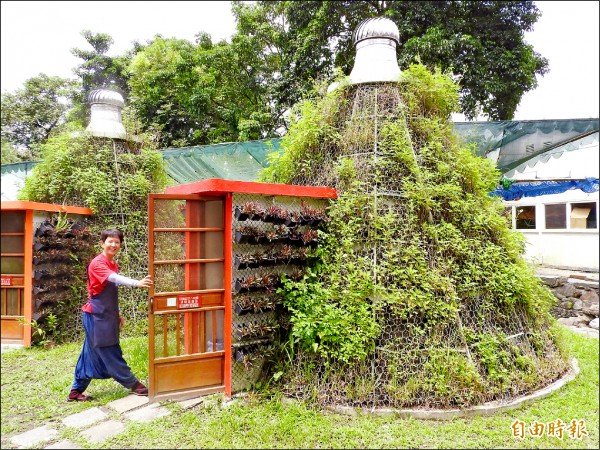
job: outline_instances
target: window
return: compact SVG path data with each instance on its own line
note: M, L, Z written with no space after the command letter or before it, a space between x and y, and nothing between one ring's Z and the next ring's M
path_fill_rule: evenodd
M23 316L24 312L23 277L25 270L24 248L25 244L25 212L8 210L0 212L0 270L3 280L7 277L10 281L7 286L3 285L0 291L0 312L2 316L2 338L22 338L22 331L15 333L12 329L22 329L22 327L14 328L12 324L17 325L15 316Z
M24 211L15 211L9 210L7 211L3 211L0 215L0 229L3 234L10 233L24 233L25 215Z
M555 204L553 205L545 205L545 215L546 229L566 229L567 225L566 204Z
M535 206L520 206L516 208L516 229L536 229L535 212Z
M0 236L1 249L0 264L0 270L2 274L24 274L24 243L25 215L24 211L3 211L0 215L0 223L1 227Z
M575 203L571 204L570 223L570 229L597 229L597 225L596 202L591 202L589 203Z

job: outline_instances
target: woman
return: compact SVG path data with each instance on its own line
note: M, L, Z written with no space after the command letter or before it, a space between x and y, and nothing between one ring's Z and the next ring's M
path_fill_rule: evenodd
M88 266L88 301L82 308L82 318L85 331L84 345L75 369L74 381L67 401L87 401L91 398L82 394L93 379L113 378L136 395L148 396L148 389L133 374L123 357L119 341L119 328L124 326L125 320L120 315L118 303L118 284L131 287L148 288L153 284L149 276L139 281L119 275L119 269L114 257L120 250L124 237L120 230L108 229L101 232L101 241L102 253L94 258Z

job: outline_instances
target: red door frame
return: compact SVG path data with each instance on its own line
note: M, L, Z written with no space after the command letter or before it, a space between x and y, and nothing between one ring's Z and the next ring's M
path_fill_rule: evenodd
M230 212L232 203L231 194L226 195L170 194L148 194L148 273L154 280L154 239L153 234L155 227L153 209L155 200L210 200L219 197L224 200L223 213L223 300L224 310L223 337L224 341L223 379L224 391L226 395L231 396L231 280L232 254L231 231L232 221ZM156 394L156 385L154 365L155 355L154 328L154 285L149 289L148 310L148 343L149 347L148 352L149 361L148 366L150 401L153 401ZM193 318L188 321L184 321L185 351L194 353L198 351L198 343L197 328L192 326L200 321L200 313L191 313ZM194 228L199 224L192 223L193 207L188 204L186 208L186 226ZM190 240L186 238L186 258L190 257L197 247ZM190 267L186 266L186 279L185 290L190 289L189 281ZM180 397L185 396L185 392L179 391L176 395ZM161 394L161 400L166 398L169 394ZM215 325L215 315L213 315L213 325ZM214 390L210 392L219 392Z

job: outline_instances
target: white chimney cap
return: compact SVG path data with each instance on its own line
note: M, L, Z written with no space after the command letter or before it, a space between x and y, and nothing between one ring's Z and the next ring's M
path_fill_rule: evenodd
M121 111L124 106L124 100L121 94L115 91L104 89L98 89L91 92L88 96L88 100L91 105L91 113L90 122L85 131L94 136L118 139L125 139L127 135L122 122L122 115Z
M400 39L398 27L392 20L385 18L369 18L359 24L353 33L353 43L356 49L356 54L354 66L349 77L349 85L399 81L401 72L397 62L396 47ZM328 93L336 89L340 84L332 83L328 88Z
M96 104L100 103L113 105L122 108L124 107L124 100L121 94L115 91L104 89L97 89L90 92L88 96L88 102L91 104Z
M395 23L391 20L386 18L370 18L361 22L353 32L353 45L355 45L363 40L375 38L383 38L392 39L397 44L399 44L399 30Z

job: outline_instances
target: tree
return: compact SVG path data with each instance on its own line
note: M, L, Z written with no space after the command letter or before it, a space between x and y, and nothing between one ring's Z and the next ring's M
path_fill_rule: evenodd
M118 91L125 96L129 90L127 82L128 77L126 69L129 61L133 53L139 51L140 45L134 42L134 47L130 53L122 56L112 57L106 54L114 42L113 38L109 35L105 33L94 33L89 30L83 30L81 34L91 46L93 50L87 50L75 48L71 48L71 53L84 61L72 70L81 80L84 93L87 95L91 90L101 88L109 88Z
M114 90L120 93L126 98L129 92L127 67L131 58L144 46L137 42L133 43L133 48L123 55L112 57L106 54L114 42L113 38L107 33L94 33L89 30L83 30L81 34L91 46L92 50L72 48L71 53L83 61L72 70L80 78L82 88L75 99L72 119L77 121L84 126L89 119L89 106L86 98L92 90L102 88Z
M548 61L536 52L524 40L524 31L530 31L541 13L532 1L429 1L424 2L398 1L346 0L340 1L269 2L260 0L254 4L233 2L234 13L238 22L238 32L247 36L260 37L263 41L263 53L273 51L273 44L266 37L276 37L276 52L280 57L280 77L273 103L290 106L309 91L313 80L324 76L331 77L337 66L347 75L352 69L355 52L351 40L353 31L361 21L369 17L384 16L393 20L401 31L398 52L400 67L404 69L417 60L429 67L451 72L459 81L461 111L470 119L482 112L494 120L511 119L523 95L537 86L536 75L544 75L548 70Z
M17 163L22 161L21 157L14 147L14 146L4 139L1 139L1 165L8 164Z
M130 105L144 125L145 129L160 128L160 143L163 147L207 144L216 142L258 139L273 135L278 125L269 102L268 83L263 76L267 71L261 49L250 37L236 34L231 43L221 42L214 44L207 33L198 33L195 44L183 39L168 39L158 36L134 57L129 66Z
M41 73L37 76L26 80L22 89L17 89L13 93L7 92L3 93L1 99L2 116L1 123L1 133L3 141L10 142L27 159L36 159L39 155L39 146L48 140L50 135L66 122L66 114L70 107L71 101L77 88L77 82Z
M200 53L200 61L213 77L218 88L213 93L210 100L211 107L220 117L224 126L224 132L236 140L243 141L276 136L277 129L281 126L281 110L273 101L272 93L274 82L272 76L279 66L272 61L277 55L261 52L260 41L239 33L233 36L230 44L221 42Z
M209 76L199 63L196 48L191 42L183 39L165 39L157 35L153 41L132 59L128 69L131 76L129 83L131 89L130 104L146 128L156 124L160 129L160 142L162 146L181 145L188 145L202 142L202 137L207 131L204 122L205 117L209 112L207 106L207 94L202 85L210 86L212 83Z

